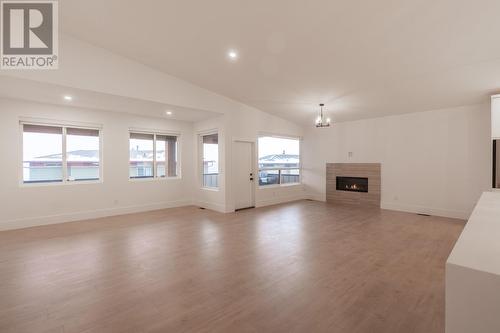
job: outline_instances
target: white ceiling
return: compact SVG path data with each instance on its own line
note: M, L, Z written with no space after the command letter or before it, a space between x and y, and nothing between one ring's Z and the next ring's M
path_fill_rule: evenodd
M85 108L134 114L138 114L149 117L172 119L191 122L203 120L220 115L213 112L197 110L149 101L112 95L80 89L70 88L52 84L0 75L0 97L32 101L51 104ZM73 97L72 101L63 100L66 95ZM173 113L170 115L166 114L167 110Z
M123 0L65 0L60 2L61 24L63 31L83 40L110 50L244 103L303 124L312 123L319 102L324 102L333 121L341 121L449 107L483 102L500 87L500 45L498 41L500 4L499 0L390 0L364 1L342 0L214 0L208 1L178 0L151 1ZM228 61L226 54L232 47L240 53L238 61Z

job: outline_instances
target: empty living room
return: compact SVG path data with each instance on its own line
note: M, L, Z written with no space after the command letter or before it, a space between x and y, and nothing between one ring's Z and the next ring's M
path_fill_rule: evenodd
M500 333L500 42L500 1L485 0L361 1L335 0L214 1L47 0L0 0L0 333L302 332L365 333Z

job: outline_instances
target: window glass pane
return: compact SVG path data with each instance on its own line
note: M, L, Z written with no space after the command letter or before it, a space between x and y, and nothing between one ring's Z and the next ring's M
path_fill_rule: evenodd
M300 181L300 170L298 169L283 169L285 170L281 170L281 184L288 184L299 183Z
M166 177L166 162L167 142L164 136L157 136L156 149L157 171L157 177Z
M207 135L202 137L203 153L203 186L211 188L218 188L219 161L218 134L213 134L211 135Z
M177 137L171 136L157 135L156 149L157 169L157 177L177 177Z
M67 172L68 180L72 181L93 180L99 180L99 175L100 150L99 143L99 131L97 130L78 129L68 128L66 134L67 167Z
M258 142L259 158L259 183L261 186L270 185L283 184L300 183L300 141L296 139L269 137L260 137Z
M141 134L131 133L130 138L130 157L129 172L130 178L150 178L154 176L153 167L153 146L154 136L151 134Z
M275 185L279 184L279 179L280 181L279 174L279 170L260 170L259 173L259 184L260 186L271 185Z
M57 127L28 125L24 125L23 136L23 179L25 183L48 182L58 182L62 181L62 127Z

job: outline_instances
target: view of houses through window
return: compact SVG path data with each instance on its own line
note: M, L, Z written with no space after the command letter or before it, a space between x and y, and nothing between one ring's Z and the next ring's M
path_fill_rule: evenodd
M67 168L67 174L68 180L74 181L91 180L98 180L100 172L99 168L100 144L99 131L92 129L85 129L67 128L66 133Z
M177 137L159 134L141 133L130 133L130 142L129 140L130 150L129 173L130 178L155 178L177 177Z
M300 183L300 143L299 139L282 138L266 136L259 138L258 144L259 158L259 185L262 186L288 184Z
M23 124L23 182L28 183L57 182L95 180L100 180L100 131L96 129L91 129L72 127ZM157 178L176 177L178 173L177 156L178 150L177 146L178 140L177 136L151 133L130 133L130 149L129 172L130 178ZM258 139L259 186L290 184L300 183L300 143L299 139L265 136ZM203 187L210 188L219 188L219 153L218 134L201 135L203 165L202 169Z
M205 135L202 136L203 172L203 187L210 188L218 188L219 162L219 156L218 135L216 132L215 134Z
M23 183L41 183L75 181L96 180L100 180L100 141L99 130L93 129L39 125L23 124ZM67 151L62 151L65 145Z

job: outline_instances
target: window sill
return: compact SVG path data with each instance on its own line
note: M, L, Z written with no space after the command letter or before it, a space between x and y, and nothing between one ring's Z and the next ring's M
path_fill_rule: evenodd
M261 189L272 189L281 188L296 187L304 185L301 183L291 183L289 184L284 184L266 185L259 185L258 188Z
M205 187L201 187L201 190L203 190L215 192L219 192L220 190L219 188Z
M84 180L80 181L76 181L56 182L43 182L23 183L25 182L20 183L20 187L24 188L37 187L50 187L65 186L82 185L101 184L104 182L101 180Z

